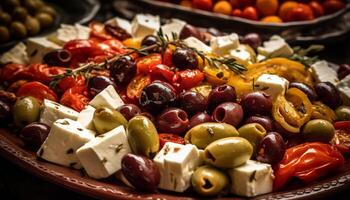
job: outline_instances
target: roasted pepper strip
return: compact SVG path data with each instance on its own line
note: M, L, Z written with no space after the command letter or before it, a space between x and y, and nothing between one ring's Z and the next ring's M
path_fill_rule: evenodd
M320 102L315 102L312 106L313 110L312 114L311 119L323 119L328 121L332 123L336 120L336 116L333 110L326 105Z
M315 142L313 143L306 143L298 145L288 149L287 150L282 160L275 170L274 190L279 190L284 186L294 177L299 179L306 183L314 181L321 177L322 177L335 170L336 170L344 164L344 159L341 153L329 144Z
M312 113L312 105L307 96L307 95L300 90L296 88L291 88L287 91L285 96L281 95L277 97L273 104L272 114L276 122L278 122L283 128L289 132L294 133L299 133L302 125L309 121Z

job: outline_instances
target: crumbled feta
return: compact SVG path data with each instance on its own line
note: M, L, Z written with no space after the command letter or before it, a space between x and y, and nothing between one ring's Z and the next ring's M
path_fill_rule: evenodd
M223 56L229 54L230 51L236 48L240 45L238 36L236 33L232 33L232 34L224 36L214 37L213 38L210 43L211 47L215 53L219 55L219 56Z
M335 85L337 84L339 80L338 79L337 73L334 69L330 68L327 61L319 61L311 65L311 68L310 68L314 78L319 82L330 82Z
M104 107L110 108L111 109L115 109L119 107L120 106L124 105L124 103L121 98L115 90L113 86L111 85L110 85L107 87L93 98L90 102L89 104L95 108Z
M79 113L72 109L55 102L47 99L44 99L43 106L42 104L42 109L40 117L40 122L45 124L49 126L51 126L55 121L59 119L68 118L73 120L77 120L78 116Z
M14 63L19 64L28 64L29 60L26 49L26 45L22 42L19 43L8 51L6 52L0 56L0 64Z
M291 56L294 52L293 50L284 39L279 36L275 35L271 37L269 41L265 41L263 44L263 47L258 47L258 53L267 57L276 57L280 56L285 57Z
M289 81L284 78L280 77L276 75L266 74L262 74L262 75L258 77L254 84L254 90L259 90L263 91L274 98L281 94L285 94L285 93L289 86Z

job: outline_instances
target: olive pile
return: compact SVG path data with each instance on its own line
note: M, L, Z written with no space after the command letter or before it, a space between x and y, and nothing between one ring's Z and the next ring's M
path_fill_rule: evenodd
M22 39L28 36L33 36L38 34L46 28L51 27L54 23L55 18L57 14L54 8L46 4L41 0L0 0L0 43L4 43L13 40L18 39Z

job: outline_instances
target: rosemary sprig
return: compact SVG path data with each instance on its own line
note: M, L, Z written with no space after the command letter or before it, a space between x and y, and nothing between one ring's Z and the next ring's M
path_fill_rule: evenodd
M319 60L318 56L309 57L308 55L314 53L322 51L324 48L324 46L322 45L310 45L309 47L305 49L300 47L300 46L293 47L294 53L293 55L289 57L289 59L302 63L307 68L311 67L311 65L318 61L320 61Z

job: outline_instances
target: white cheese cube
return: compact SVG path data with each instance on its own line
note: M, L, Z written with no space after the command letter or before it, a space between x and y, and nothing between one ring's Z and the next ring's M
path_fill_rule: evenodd
M219 56L223 56L229 54L230 51L238 47L240 43L239 42L239 38L237 34L236 33L232 33L232 34L224 36L216 37L213 38L210 43L211 47L215 53L219 55Z
M350 75L348 75L340 81L336 86L340 93L344 105L350 106Z
M79 122L68 119L59 119L53 123L49 134L47 138L38 151L37 156L45 160L61 165L78 169L82 168L81 164L76 155L76 150L94 138L95 133L93 131L83 128Z
M130 34L132 33L131 28L131 23L129 21L119 17L115 17L111 19L106 22L106 24L109 24L113 26L117 26L123 29Z
M89 104L95 108L104 107L110 108L111 109L115 109L122 105L124 105L124 103L121 98L115 90L113 86L111 85L110 85L107 87L93 98L90 102Z
M96 109L95 108L91 106L87 106L84 110L81 111L78 115L77 121L82 124L82 126L86 128L91 130L95 130L94 124L93 123L93 119L94 113Z
M257 63L258 62L261 62L267 58L267 57L260 54L258 54L256 58Z
M27 46L26 50L29 57L29 62L32 63L42 63L42 60L45 55L50 52L56 49L58 49L62 48L58 45L48 40L47 38L43 37L38 37L36 38L29 38L26 42Z
M212 51L211 47L208 46L204 43L198 39L194 37L190 36L192 37L189 37L184 40L183 41L184 44L192 48L194 48L199 51L202 51L204 53L211 53Z
M29 59L26 50L26 45L23 43L21 42L19 43L8 51L1 55L0 58L0 64L14 63L19 64L27 64L29 63Z
M277 35L275 35L271 37L269 41L265 41L263 44L263 47L258 47L258 53L265 56L270 57L280 57L278 56L286 57L291 56L294 52L292 48L288 45L284 39Z
M173 41L173 33L176 34L176 35L178 38L182 30L186 24L187 23L181 20L175 19L171 19L173 20L169 23L162 26L161 27L161 28L163 32L164 36L169 37L167 38L171 41Z
M104 134L98 136L77 150L76 154L82 165L89 176L97 179L106 178L110 176L116 172L121 169L121 160L124 155L131 152L125 130L123 126L120 126Z
M194 171L202 162L200 158L199 152L197 148L193 145L189 144L184 145L168 142L167 142L157 155L154 158L154 163L158 166L161 176L160 183L158 187L162 189L178 192L182 192L189 188L191 184L191 177Z
M319 61L311 65L311 71L315 79L319 82L330 82L335 85L337 84L339 80L337 74L337 73L334 69L330 68L327 61Z
M250 51L248 51L246 47L243 45L239 45L239 47L235 49L230 51L230 57L231 57L237 60L235 61L238 63L246 66L253 63L253 57L256 55L252 55Z
M81 39L88 39L90 35L91 29L88 27L78 24L72 25L62 24L60 28L56 31L56 33L48 37L48 41L49 40L57 44L62 46L66 43L72 40Z
M160 26L160 20L159 16L155 16L147 14L137 14L133 20L131 24L131 28L132 34L134 37L140 37L142 38L148 35L152 35L155 32L159 30Z
M254 90L259 90L263 91L274 98L281 94L285 94L285 93L289 86L289 81L284 78L280 77L276 75L266 74L262 74L262 75L258 77L254 84Z
M258 162L252 160L248 160L245 164L233 169L227 170L231 178L231 193L235 194L240 196L251 197L272 192L273 188L273 182L274 178L273 171L270 165Z
M42 104L42 109L40 117L40 122L45 124L49 126L51 126L56 120L66 118L74 120L77 120L78 116L79 113L72 109L55 102L50 100L44 99L43 106Z

